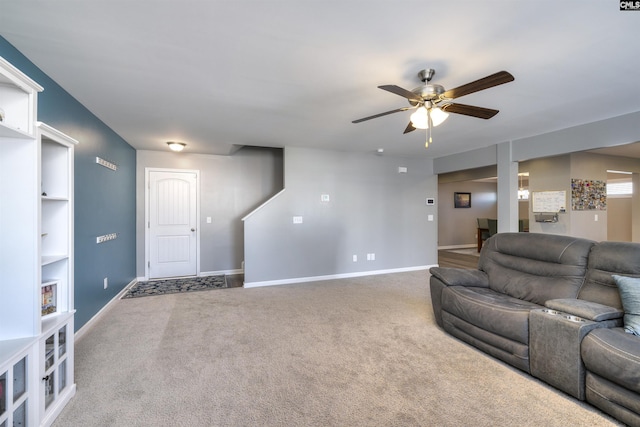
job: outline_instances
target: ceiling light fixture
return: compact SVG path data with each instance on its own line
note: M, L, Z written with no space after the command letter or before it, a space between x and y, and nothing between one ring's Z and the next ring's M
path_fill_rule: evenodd
M432 128L441 124L448 118L449 114L438 107L434 107L431 101L426 101L422 106L418 107L416 111L410 116L411 125L417 129L427 129L427 139L425 144L425 148L428 148L429 144L432 143L432 139L431 134Z
M517 192L518 198L520 200L528 200L529 198L529 191L528 189L523 187L523 178L524 174L518 174L520 182L519 188Z
M169 147L172 151L179 152L183 150L186 146L186 144L181 142L177 142L169 141L171 142L167 142L167 143Z
M410 119L414 127L418 129L429 129L429 115L431 116L431 120L434 127L440 125L448 118L449 114L444 111L438 107L428 108L424 106L420 106L410 117Z

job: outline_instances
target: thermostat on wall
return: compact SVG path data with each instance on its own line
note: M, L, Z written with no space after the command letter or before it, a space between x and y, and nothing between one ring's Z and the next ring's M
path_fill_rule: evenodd
M435 205L435 199L433 198L426 198L426 205Z

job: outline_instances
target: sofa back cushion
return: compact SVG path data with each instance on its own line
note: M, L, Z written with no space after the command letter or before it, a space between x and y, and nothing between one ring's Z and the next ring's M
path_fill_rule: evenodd
M585 277L590 249L596 243L590 240L562 235L535 233L500 233L491 237L483 247L479 262L479 269L487 273L489 280L489 287L497 292L503 293L513 297L542 305L549 299L576 298Z
M606 241L599 243L592 248L590 253L586 278L584 283L578 294L578 298L618 308L622 308L619 291L612 276L617 275L633 277L640 277L640 244L627 242L612 242Z

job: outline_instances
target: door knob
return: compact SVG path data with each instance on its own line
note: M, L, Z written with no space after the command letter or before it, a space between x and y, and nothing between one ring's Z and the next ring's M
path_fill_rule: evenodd
M195 232L195 228L191 228L191 231L194 232Z

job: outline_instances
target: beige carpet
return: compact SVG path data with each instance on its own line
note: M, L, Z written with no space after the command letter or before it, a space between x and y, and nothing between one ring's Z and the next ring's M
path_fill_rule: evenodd
M241 288L121 300L76 344L77 394L56 421L55 426L488 426L611 426L616 424L596 410L495 360L449 336L435 326L429 300L427 271L250 289Z

